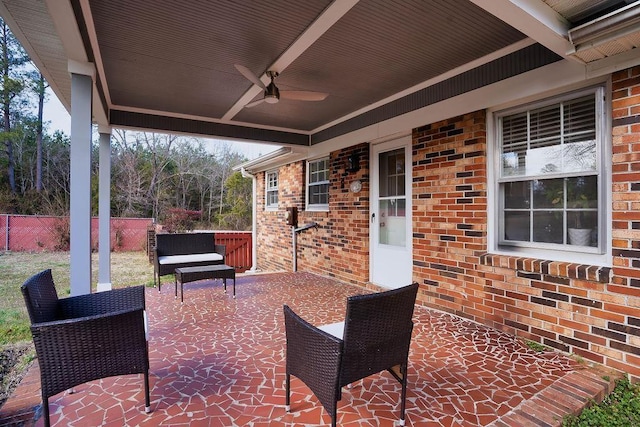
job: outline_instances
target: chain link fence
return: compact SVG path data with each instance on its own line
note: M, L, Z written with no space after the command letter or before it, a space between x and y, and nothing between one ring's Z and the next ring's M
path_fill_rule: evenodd
M6 251L27 251L31 252L46 251L64 251L69 250L70 235L69 217L41 216L17 215L5 214L0 216L0 249ZM110 226L111 230L111 251L145 251L147 244L147 228L153 223L151 218L112 218ZM91 229L91 240L93 249L98 250L98 218L92 218Z

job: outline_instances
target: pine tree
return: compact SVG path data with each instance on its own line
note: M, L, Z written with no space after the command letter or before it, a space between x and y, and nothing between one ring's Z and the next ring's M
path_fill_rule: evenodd
M29 59L25 52L13 35L4 21L0 19L0 107L2 111L2 119L0 136L5 147L7 177L11 193L16 194L17 190L16 186L15 173L14 141L15 135L13 125L14 118L26 102L22 97L25 90L24 73L24 65Z

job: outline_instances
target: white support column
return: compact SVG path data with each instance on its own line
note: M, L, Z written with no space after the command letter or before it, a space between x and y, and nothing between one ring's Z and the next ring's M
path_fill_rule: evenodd
M71 76L71 136L70 159L70 287L72 296L87 294L91 293L91 165L92 113L92 95L94 68L93 64L77 62L70 60L68 65Z
M110 225L110 190L111 168L111 149L110 145L111 131L111 127L99 125L98 129L100 137L99 138L99 207L98 211L99 215L99 255L98 282L97 288L98 292L111 290L111 245L110 236L111 232Z
M256 176L248 172L242 167L241 173L244 178L248 177L252 179L252 266L248 272L253 273L258 272L257 261L257 180Z

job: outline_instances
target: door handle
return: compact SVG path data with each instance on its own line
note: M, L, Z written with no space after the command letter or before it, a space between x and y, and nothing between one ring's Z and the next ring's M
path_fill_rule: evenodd
M371 218L371 219L372 224L375 220L375 213L372 213Z

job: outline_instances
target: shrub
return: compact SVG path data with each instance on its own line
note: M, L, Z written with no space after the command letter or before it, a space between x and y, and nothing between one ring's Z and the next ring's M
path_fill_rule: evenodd
M57 218L52 231L54 238L55 243L54 250L59 251L69 251L70 247L70 221L69 217Z
M197 221L201 219L202 211L188 210L180 208L173 208L169 209L163 224L166 231L170 233L189 231L193 230Z
M610 426L631 427L640 425L640 385L630 383L628 378L623 378L616 381L616 386L612 393L605 398L602 402L585 409L579 416L569 416L564 419L563 423L563 427L583 427Z

